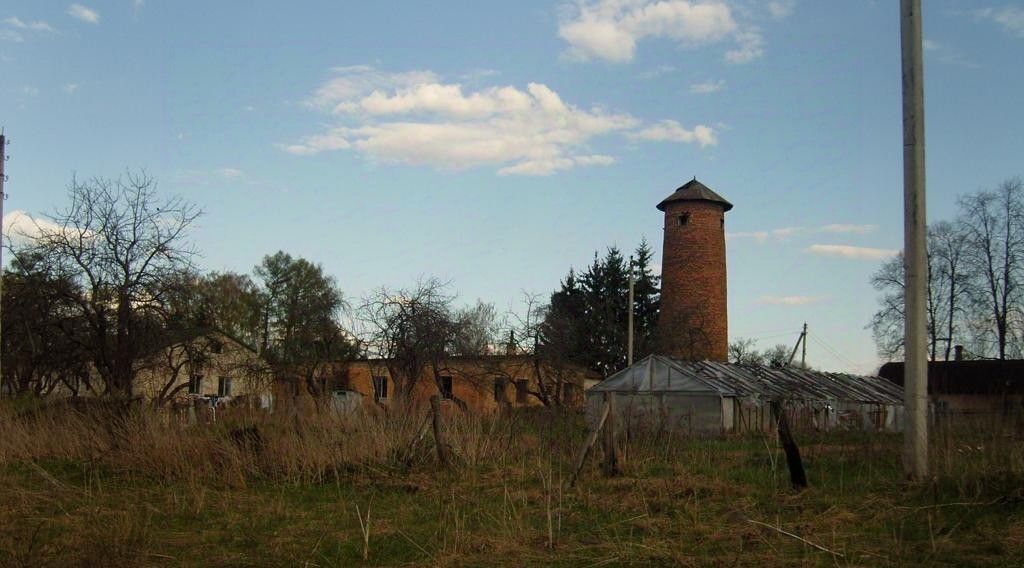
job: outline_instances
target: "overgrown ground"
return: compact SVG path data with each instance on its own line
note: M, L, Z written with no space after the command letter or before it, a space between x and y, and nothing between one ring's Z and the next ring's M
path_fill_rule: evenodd
M18 412L0 409L0 563L13 566L126 565L350 566L355 565L802 565L1024 565L1024 451L1020 431L1005 422L936 433L932 449L938 477L930 483L904 484L899 468L899 437L853 433L799 434L811 488L797 494L788 487L785 460L772 439L754 436L716 441L650 434L626 442L625 475L604 479L592 457L575 488L562 488L585 431L580 417L529 411L493 420L450 416L446 429L457 463L447 471L437 467L432 438L421 414L400 419L368 415L349 421L326 415L302 419L245 415L222 417L216 425L185 426L144 411L119 419L67 409ZM233 428L255 425L260 434L241 434Z

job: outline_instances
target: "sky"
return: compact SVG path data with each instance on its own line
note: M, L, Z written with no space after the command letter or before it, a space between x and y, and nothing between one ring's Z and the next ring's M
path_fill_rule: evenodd
M62 207L71 178L110 177L142 169L158 180L161 193L181 195L205 211L191 237L203 254L196 260L202 269L247 272L265 255L281 250L321 263L353 303L377 287L406 288L425 275L447 280L462 302L491 301L500 309L519 308L524 293L549 294L571 267L584 267L611 244L630 251L645 237L660 257L663 218L654 205L694 176L736 205L726 218L730 336L757 339L761 347L795 342L804 321L809 325L808 363L820 368L873 373L879 363L867 324L878 305L870 274L902 247L902 147L898 1L783 0L767 1L616 0L488 2L214 2L181 0L5 0L0 7L0 122L8 136L5 228ZM925 0L924 11L928 219L951 218L959 195L1023 174L1024 1Z

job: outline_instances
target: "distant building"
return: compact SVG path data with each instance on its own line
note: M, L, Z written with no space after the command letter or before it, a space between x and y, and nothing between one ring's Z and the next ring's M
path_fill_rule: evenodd
M542 396L557 404L577 407L583 405L585 389L598 382L599 376L593 371L580 367L556 367L536 361L532 355L490 355L477 357L452 357L444 361L437 382L432 370L425 366L412 391L412 403L423 404L433 395L439 395L444 402L472 412L485 413L507 408L537 406L543 405ZM397 385L388 368L388 361L381 359L364 359L336 365L331 382L334 391L353 391L361 394L364 401L384 406L392 406L398 398Z
M984 414L995 415L1024 414L1024 360L956 360L952 361L934 361L928 363L928 394L933 411L937 414ZM905 373L903 362L889 362L880 367L879 375L902 387Z

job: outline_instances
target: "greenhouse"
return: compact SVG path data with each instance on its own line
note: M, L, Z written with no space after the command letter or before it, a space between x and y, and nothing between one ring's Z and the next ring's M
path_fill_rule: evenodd
M899 386L879 377L815 371L789 367L781 369L705 361L696 362L651 355L616 373L587 391L587 421L593 427L599 422L606 401L612 402L619 427L627 430L646 429L669 429L703 435L775 430L769 402L777 401L785 411L792 430L862 429L872 431L900 431L903 423L903 393Z

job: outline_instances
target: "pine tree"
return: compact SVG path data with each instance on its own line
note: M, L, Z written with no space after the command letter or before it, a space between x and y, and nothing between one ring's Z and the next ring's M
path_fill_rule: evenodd
M629 264L617 247L611 246L602 259L596 252L590 266L579 275L572 269L557 291L552 294L545 323L544 344L549 353L556 352L569 355L564 358L592 369L606 376L624 367L627 360L627 336ZM657 320L659 280L650 267L651 251L645 240L637 249L637 259L634 265L637 279L634 298L636 353L647 354L653 342L654 328Z
M641 358L652 353L655 343L655 336L660 304L660 276L654 274L651 264L653 253L645 237L634 252L634 272L636 279L634 293L635 359Z

